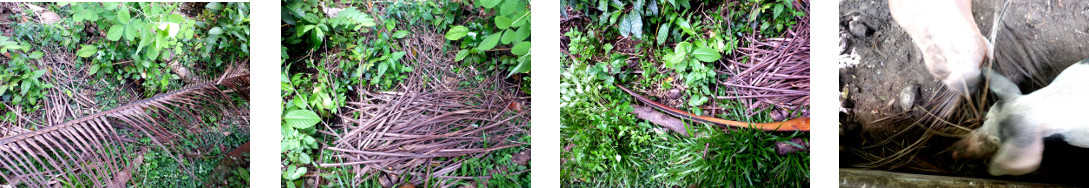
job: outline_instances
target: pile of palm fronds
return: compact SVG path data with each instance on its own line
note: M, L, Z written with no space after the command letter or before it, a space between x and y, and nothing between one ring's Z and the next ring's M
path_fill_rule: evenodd
M184 163L175 153L185 153L173 147L177 137L176 129L195 130L205 125L197 114L203 110L213 110L229 112L224 116L236 118L245 113L228 113L247 108L236 108L228 94L238 93L248 100L249 76L248 68L245 64L230 67L218 78L170 92L161 94L114 108L21 134L0 138L0 177L9 185L24 185L32 187L50 187L90 182L95 187L123 187L131 177L134 161L140 161L125 146L139 143L132 141L140 139L127 138L119 131L126 131L145 136L179 163ZM194 176L190 170L190 176Z
M751 116L760 113L754 109L776 109L772 117L780 121L789 117L807 116L810 88L810 64L808 8L800 3L794 5L796 9L808 11L806 15L798 20L798 24L778 38L758 39L755 34L745 36L750 46L740 48L736 58L726 58L725 71L718 71L723 74L729 75L729 79L719 83L729 89L726 96L718 96L717 99L740 99L747 107L747 115ZM744 62L741 57L748 57L748 62Z
M445 179L473 177L461 177L452 172L460 167L464 157L480 157L492 151L518 146L524 144L509 139L529 132L519 125L526 122L516 122L511 120L528 115L525 110L507 108L508 104L516 101L512 98L499 96L493 93L476 93L456 91L426 91L419 87L405 92L383 92L375 93L365 92L363 101L349 103L352 109L349 114L359 113L359 117L344 117L350 119L335 144L325 149L335 152L344 162L320 164L324 167L351 165L359 175L381 172L407 178L405 182L419 184L431 178L439 178L438 185L446 185Z
M458 68L452 51L442 51L446 41L438 29L420 26L409 26L417 33L396 42L401 48L410 52L400 61L412 67L416 71L404 73L406 77L393 91L367 91L372 87L360 86L356 100L348 102L347 109L338 114L343 121L341 125L331 125L329 130L319 131L337 138L332 145L324 148L322 155L332 156L334 162L322 162L319 166L350 170L356 176L349 179L354 186L376 178L384 186L406 183L431 187L445 187L454 185L454 180L488 179L492 177L458 173L467 158L484 158L493 151L529 144L517 141L524 135L529 135L529 110L522 105L529 98L520 94L519 84L507 82L500 74L486 75L484 80L477 80L479 75L489 73L472 68ZM511 173L515 174L529 172L525 170ZM316 179L316 184L322 184L322 179Z

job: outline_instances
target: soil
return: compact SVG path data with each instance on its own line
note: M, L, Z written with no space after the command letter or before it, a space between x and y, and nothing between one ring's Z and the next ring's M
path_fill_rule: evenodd
M910 128L921 110L912 111L899 105L906 102L910 106L928 106L927 102L947 94L941 83L926 71L922 57L908 35L892 19L885 0L844 0L839 3L841 47L840 90L845 97L841 97L841 148L853 149L896 136L897 132ZM1008 8L995 43L996 49L995 69L1019 83L1024 94L1044 86L1064 68L1089 56L1089 17L1089 3L1082 1L1014 1ZM944 150L957 139L954 135L923 141L920 153L914 154L910 165L882 168L919 173L996 178L986 175L985 160L952 160ZM1062 159L1073 153L1085 154L1085 150L1060 143L1048 143L1044 163L1036 173L1017 177L998 177L1007 180L1070 184L1079 184L1076 177L1064 179L1065 172L1072 169L1070 165L1085 167L1088 163ZM973 0L972 10L976 23L985 37L990 37L994 14L1005 1L995 0ZM924 134L923 129L916 130L891 142L909 146ZM870 162L846 151L841 156L841 164L848 166ZM880 121L890 117L909 117L905 120L893 122ZM854 55L857 63L844 63L846 55ZM884 151L873 155L888 156L897 151ZM979 124L960 124L972 129ZM952 110L963 111L968 109L961 107Z

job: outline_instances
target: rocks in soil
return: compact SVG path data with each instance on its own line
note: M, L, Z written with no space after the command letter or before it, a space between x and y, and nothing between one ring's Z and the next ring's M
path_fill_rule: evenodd
M769 114L774 121L782 121L786 119L789 116L786 111L779 109L780 110L775 110L773 111Z
M856 37L866 37L873 33L874 30L865 24L860 15L856 15L852 17L851 16L851 20L848 23L848 28L851 34L855 36Z
M531 151L530 149L526 149L526 150L519 152L515 154L511 157L512 162L519 165L526 166L528 165L531 159Z
M379 183L382 187L387 188L393 187L399 183L400 183L400 179L397 175L391 174L384 174L379 176Z
M669 90L666 96L670 99L675 99L680 98L683 94L683 93L680 89L676 88Z
M910 110L913 106L916 99L916 97L919 92L918 93L918 88L914 83L903 88L900 93L899 100L899 105L901 110L906 111Z
M845 54L847 53L849 49L851 44L849 39L848 38L849 33L846 31L841 27L839 31L839 39L840 55Z
M44 24L52 24L61 21L61 18L57 13L53 12L44 12L39 14L39 18L41 23Z
M776 152L780 155L784 155L797 152L808 152L809 148L808 142L801 138L793 138L785 142L775 142L775 148Z

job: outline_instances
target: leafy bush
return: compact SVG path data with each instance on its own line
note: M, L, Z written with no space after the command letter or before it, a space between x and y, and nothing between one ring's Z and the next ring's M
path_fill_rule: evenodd
M30 48L29 45L24 45L14 41L10 37L0 36L0 59L8 62L4 64L0 64L0 93L0 101L31 109L28 111L33 111L39 108L38 101L44 97L44 90L55 87L51 84L43 82L39 79L49 71L35 67L28 61L43 58L43 53L39 51L28 53L23 52ZM8 110L6 106L0 106L0 111L7 111L4 115L4 121L13 121L16 115L15 112Z
M94 41L90 38L75 37L77 41L92 42L91 44L79 44L76 55L86 61L90 61L90 74L106 77L111 77L123 82L131 80L140 84L144 89L147 96L168 90L178 84L171 84L180 80L182 76L196 76L186 72L178 72L171 67L202 67L209 71L218 71L223 69L227 61L237 61L243 58L248 58L249 24L249 9L247 3L208 3L198 15L189 15L202 21L197 21L179 13L179 6L183 3L168 3L150 2L130 3L108 2L104 3L58 3L58 7L70 7L69 11L72 15L71 23L75 25L75 32L86 30L105 31L104 41ZM211 53L213 50L239 53ZM204 62L208 64L194 64L194 62Z
M495 61L505 67L509 67L507 77L519 73L529 73L531 58L530 25L531 12L528 8L528 0L510 0L506 1L496 0L478 0L472 2L471 6L483 8L491 17L482 18L488 21L493 21L491 25L472 24L468 27L461 25L450 27L445 34L445 38L452 41L461 41L461 49L455 57L455 61L473 61L478 62ZM511 48L499 51L508 51L517 58L512 60L502 56L498 59L487 58L486 52L495 51L496 45L510 45Z

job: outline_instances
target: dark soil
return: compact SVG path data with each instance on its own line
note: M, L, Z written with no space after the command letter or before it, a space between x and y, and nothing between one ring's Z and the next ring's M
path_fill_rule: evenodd
M870 162L857 154L847 151L880 142L888 138L895 138L891 143L906 146L912 144L926 133L924 129L914 129L897 137L897 133L910 127L926 111L905 109L900 105L902 98L912 98L911 106L928 106L930 101L947 94L943 85L926 71L922 58L906 33L892 19L885 0L845 0L840 2L840 36L846 43L844 54L856 53L860 59L858 65L840 68L840 92L846 91L846 97L841 99L841 148L846 149L841 155L841 164L847 167ZM1089 56L1089 7L1089 3L1082 1L1014 1L1009 7L996 40L996 60L995 69L1019 83L1023 92L1028 93L1046 85L1064 68ZM953 160L946 150L957 138L953 136L934 136L934 139L924 140L918 152L910 155L912 161L902 166L885 165L878 168L918 173L989 178L1035 182L1069 184L1086 184L1075 176L1072 166L1083 167L1089 166L1084 160L1066 160L1064 156L1085 156L1086 149L1073 147L1061 142L1048 143L1043 164L1037 172L1019 177L993 177L986 174L985 160ZM978 26L985 37L990 37L994 14L1005 1L995 0L973 0L972 10ZM878 151L870 149L870 155L889 156L898 151ZM974 128L979 124L953 121L962 126ZM900 117L899 121L883 121L891 117ZM940 130L951 133L967 133L963 131ZM965 111L968 107L956 107L956 111ZM915 89L904 92L909 86ZM973 98L982 96L974 93Z

